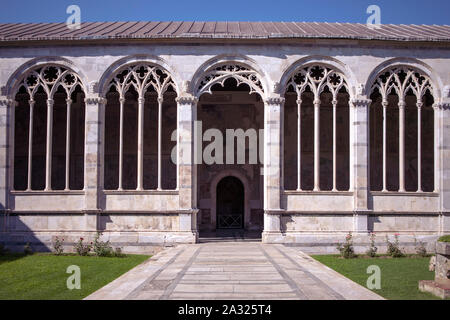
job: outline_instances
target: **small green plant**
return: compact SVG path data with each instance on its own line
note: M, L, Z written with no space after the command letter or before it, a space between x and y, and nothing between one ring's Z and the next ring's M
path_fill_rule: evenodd
M388 235L387 237L386 235L387 250L387 254L395 258L403 257L405 255L402 251L399 246L399 243L398 234L395 234L394 237L394 242L389 241Z
M104 257L109 256L114 256L114 251L112 247L110 246L110 242L108 241L105 242L100 240L100 238L102 235L102 233L98 231L94 239L93 245L93 249L94 253L98 256Z
M340 253L342 257L346 259L355 258L356 256L353 246L353 238L351 232L349 232L346 237L346 240L344 244L342 244L338 243L336 248Z
M55 255L59 255L63 254L64 250L63 245L64 239L62 238L61 240L60 238L56 236L53 242L53 247Z
M378 249L375 245L375 233L371 232L373 233L370 233L370 246L366 253L370 257L375 257Z
M445 236L441 236L438 240L440 242L450 242L450 235L443 235Z
M121 258L127 256L122 252L122 248L118 247L117 248L116 247L114 251L114 255L115 257L119 257Z
M24 247L24 253L27 255L29 255L33 254L33 250L29 242L27 242Z
M92 243L90 244L83 244L84 238L80 237L79 241L75 244L74 248L78 255L83 256L84 256L88 255L92 248Z
M426 257L427 255L427 249L426 251L425 243L421 241L418 241L415 236L414 238L415 248L417 254L422 257Z

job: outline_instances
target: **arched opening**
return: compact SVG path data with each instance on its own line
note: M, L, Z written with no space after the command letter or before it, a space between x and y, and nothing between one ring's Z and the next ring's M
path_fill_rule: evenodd
M216 197L217 229L240 229L244 227L245 195L244 185L238 178L231 176L227 176L218 183L216 191Z
M115 73L109 83L106 95L107 103L105 110L105 161L104 178L106 190L175 190L177 185L176 164L172 161L171 153L177 142L170 139L177 126L177 110L175 85L169 73L160 67L147 63L138 63L125 66Z
M330 67L314 64L297 70L288 81L285 94L284 125L284 189L300 191L347 191L350 187L350 112L349 104L350 96L347 82L343 74Z
M380 73L371 86L370 127L370 187L371 191L396 192L432 192L436 189L434 178L434 113L433 106L434 102L433 91L430 79L419 71L407 66L389 68Z
M239 228L245 229L247 237L249 230L259 234L263 228L263 203L264 193L263 189L264 181L262 160L263 156L264 105L263 98L264 92L258 74L246 66L231 63L211 68L199 81L195 88L199 99L197 107L197 123L200 136L199 140L199 148L202 152L202 159L197 168L197 202L200 210L198 224L201 235L220 228L216 192L217 183L216 179L231 175L236 176L246 185L244 213Z
M84 150L85 110L83 86L78 75L72 71L57 65L41 66L28 71L19 85L15 97L17 104L14 117L14 190L26 191L39 190L82 190L84 186Z

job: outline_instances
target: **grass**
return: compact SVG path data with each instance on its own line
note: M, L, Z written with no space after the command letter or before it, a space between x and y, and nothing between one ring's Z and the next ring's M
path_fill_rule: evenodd
M313 258L333 269L366 288L366 281L371 274L366 273L367 267L371 265L376 265L380 267L381 271L381 289L373 291L387 299L400 300L429 300L440 299L431 294L420 292L418 288L418 280L434 280L434 272L428 271L430 257L409 256L401 258L379 258L360 257L353 259L344 259L337 255L315 255Z
M57 256L50 254L37 254L26 256L22 254L8 254L0 257L0 299L25 299L38 300L42 299L49 300L57 299L66 300L75 300L82 299L118 277L132 268L146 260L150 256L140 255L127 255L123 258L113 257L80 256L70 255ZM67 267L71 265L76 265L80 267L81 273L81 289L69 290L66 285L66 281L71 274L66 273Z
M440 242L450 242L450 235L443 235L445 236L441 236L438 240Z

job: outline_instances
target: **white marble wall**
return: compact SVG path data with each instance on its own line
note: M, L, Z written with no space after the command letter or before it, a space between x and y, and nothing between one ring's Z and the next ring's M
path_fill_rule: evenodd
M43 45L32 47L0 47L0 209L3 215L0 221L0 230L6 230L10 210L28 214L12 218L21 220L33 231L48 223L32 219L33 214L52 220L44 213L55 211L79 212L87 222L85 231L93 231L98 227L102 211L150 213L154 211L163 211L158 216L175 215L178 220L169 224L159 223L145 230L152 232L179 232L187 234L186 239L196 239L197 200L196 187L196 167L192 163L192 122L196 116L196 86L204 71L218 63L226 61L242 63L258 72L264 89L264 99L283 99L284 85L293 70L306 64L321 63L338 69L346 76L353 101L351 131L351 191L343 193L282 192L282 100L267 104L266 121L270 130L266 144L267 155L265 185L264 200L266 213L265 230L277 235L264 241L289 241L280 234L284 226L294 239L304 231L310 232L324 230L335 232L353 231L364 232L373 227L388 232L403 230L410 232L450 233L450 50L447 44L435 43L427 45L357 42L312 40L308 44L283 42L275 44L248 45L242 44L165 45L154 42L150 44L132 44L125 46L59 46ZM169 194L147 193L104 193L102 176L103 108L106 84L111 75L121 66L136 61L146 61L157 64L168 70L176 83L179 96L179 157L182 161L178 169L178 191ZM79 74L86 87L86 127L85 188L84 192L53 193L12 193L12 160L13 100L17 82L27 69L48 63L56 63L70 68ZM367 104L369 85L379 71L396 64L406 64L417 68L432 78L436 108L436 168L437 190L433 193L411 194L388 194L372 193L367 189L368 179ZM126 225L128 214L114 219ZM343 214L328 218L320 214L324 212ZM108 224L112 232L116 232L116 221ZM136 217L130 219L131 231ZM394 216L383 215L388 212L398 214ZM74 222L73 228L82 222ZM190 161L183 163L184 156ZM301 211L309 214L302 217Z

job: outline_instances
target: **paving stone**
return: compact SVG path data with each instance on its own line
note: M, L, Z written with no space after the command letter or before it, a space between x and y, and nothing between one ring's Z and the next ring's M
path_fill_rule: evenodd
M166 249L89 296L85 299L131 299L135 300L170 299L246 300L251 299L314 299L323 300L346 299L382 299L380 296L346 278L318 262L299 250L278 244L263 244L256 242L235 242L231 243L204 243L178 246Z

